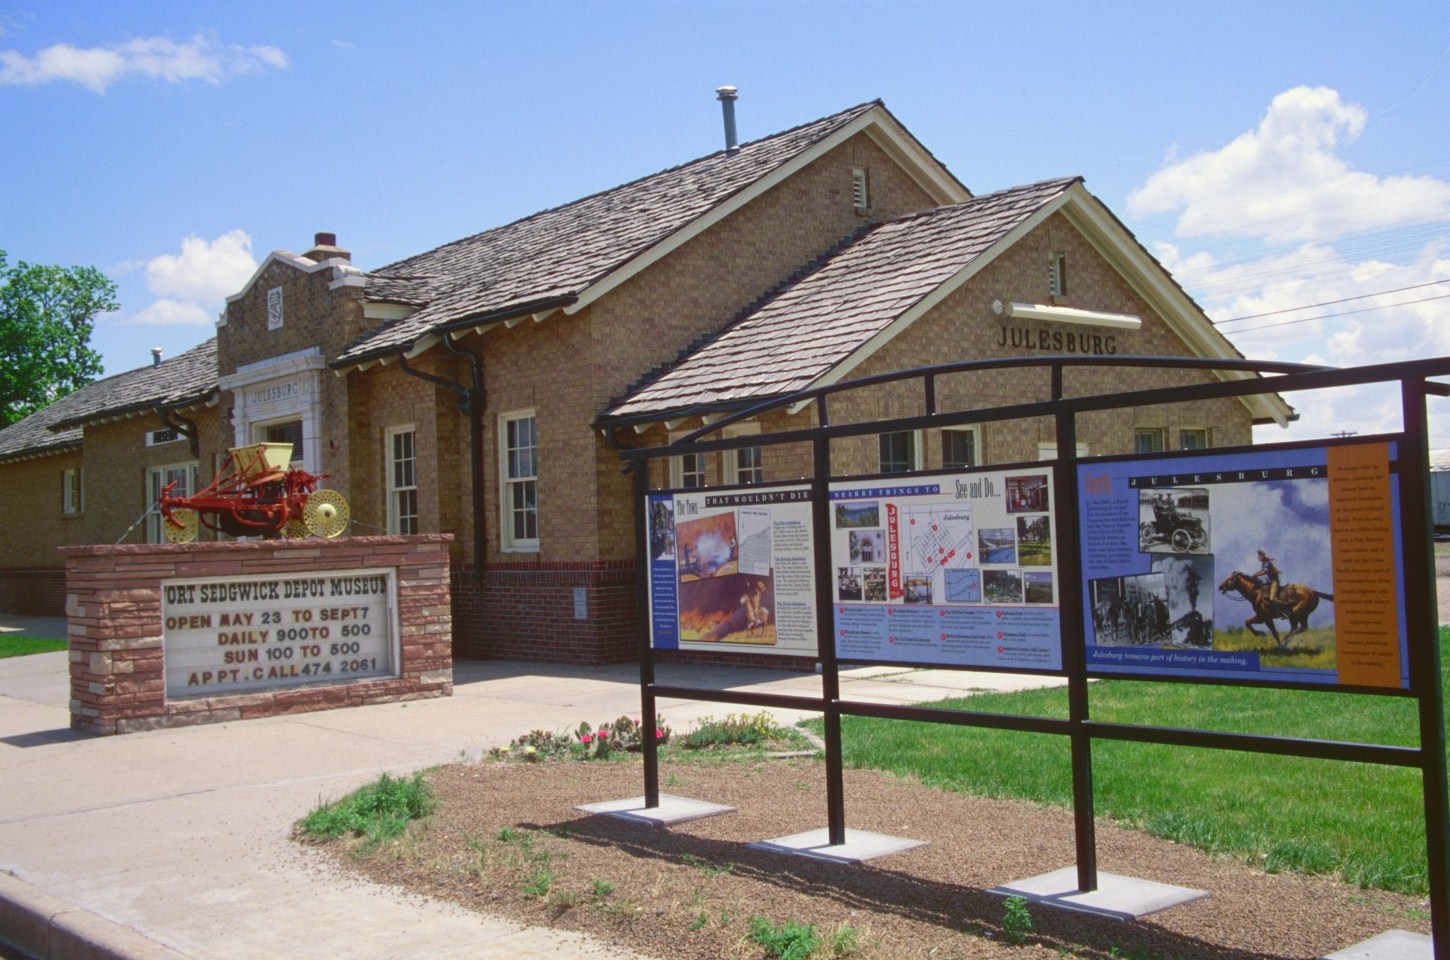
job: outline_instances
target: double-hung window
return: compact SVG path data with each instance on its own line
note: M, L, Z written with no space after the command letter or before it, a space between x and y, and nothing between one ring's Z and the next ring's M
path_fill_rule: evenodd
M82 472L80 468L62 470L62 488L61 495L63 516L77 516L83 511L82 486Z
M879 434L879 472L884 474L913 472L919 469L917 437L915 431L899 431Z
M154 467L148 470L148 485L149 503L154 506L168 485L175 483L170 496L183 497L194 495L198 488L198 463L193 461ZM166 543L162 525L164 521L159 511L153 509L147 519L147 540L151 543Z
M516 551L538 550L539 545L538 512L537 428L534 410L503 414L500 420L500 447L502 522L502 549Z
M726 483L741 484L754 484L763 482L764 478L762 455L762 448L758 446L749 446L723 451ZM724 436L728 438L754 435L758 435L760 431L759 424L747 422L730 426L724 429Z
M385 439L385 448L387 452L387 529L390 534L399 535L417 534L419 530L416 445L416 433L412 424L388 429Z
M942 428L942 465L944 469L962 469L976 466L981 463L980 445L980 432L976 426Z
M703 488L706 484L705 454L701 453L687 453L672 458L670 462L670 482L672 487L687 489Z
M1179 448L1184 450L1205 449L1210 446L1210 436L1208 428L1182 428L1179 432Z
M1162 428L1140 428L1134 429L1134 452L1138 454L1145 454L1162 452L1165 448L1166 431Z

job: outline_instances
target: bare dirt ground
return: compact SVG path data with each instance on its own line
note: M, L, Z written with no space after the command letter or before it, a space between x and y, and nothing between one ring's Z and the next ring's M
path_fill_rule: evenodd
M875 958L1132 958L1138 960L1317 958L1393 928L1428 933L1428 905L1414 898L1352 888L1329 878L1267 873L1104 822L1098 825L1098 862L1102 871L1207 890L1211 896L1128 924L1033 905L1035 928L1019 946L1006 943L1003 902L989 888L1074 864L1072 817L1064 810L950 794L867 770L846 772L848 827L927 841L929 845L862 865L842 866L745 849L745 843L825 827L824 766L814 759L665 765L661 775L663 792L734 805L737 813L656 830L575 811L574 805L641 795L643 769L637 760L626 763L459 764L431 773L440 809L405 838L365 859L353 859L338 842L327 846L337 862L376 881L530 924L579 930L661 960L710 960L769 956L747 937L752 917L812 924L827 938L839 934L836 954ZM833 956L829 941L816 956Z

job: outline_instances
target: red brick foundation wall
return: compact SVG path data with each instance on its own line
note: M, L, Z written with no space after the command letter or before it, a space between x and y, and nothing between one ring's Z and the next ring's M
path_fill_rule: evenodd
M592 665L637 660L639 642L635 566L631 560L610 563L542 564L502 564L486 567L482 580L474 579L472 565L454 565L451 571L453 615L453 654L458 659L503 659ZM707 651L656 651L658 662L766 668L810 672L815 670L816 658L735 652L714 654ZM575 588L584 589L588 618L575 619Z
M526 660L595 665L634 659L637 653L638 627L635 567L633 560L591 563L532 563L490 564L476 580L472 566L456 564L451 572L454 626L454 655L461 658ZM576 590L582 590L586 616L576 617Z
M450 695L452 691L451 616L448 561L449 534L402 537L368 537L134 546L64 547L70 651L72 728L107 734ZM160 583L174 577L219 577L294 573L316 575L326 570L394 567L396 574L400 676L209 697L167 700L165 682Z
M60 617L65 615L65 573L63 568L28 568L0 570L0 612L27 616Z

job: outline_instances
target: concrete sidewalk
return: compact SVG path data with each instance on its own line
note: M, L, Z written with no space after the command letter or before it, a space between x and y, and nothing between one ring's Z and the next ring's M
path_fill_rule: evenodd
M480 958L630 957L617 948L574 935L524 927L347 878L287 838L292 824L320 801L340 796L385 772L402 773L477 755L533 728L560 729L639 712L637 666L578 668L492 661L457 664L454 697L99 738L69 730L67 656L64 652L0 660L0 934L41 958L318 958ZM980 689L1042 685L1044 678L868 667L842 677L846 698L894 703L925 702ZM820 678L764 670L665 666L659 672L660 683L820 695ZM719 702L663 701L660 710L675 730L688 729L701 716L742 710ZM782 722L804 714L771 711ZM580 803L621 798L581 796Z

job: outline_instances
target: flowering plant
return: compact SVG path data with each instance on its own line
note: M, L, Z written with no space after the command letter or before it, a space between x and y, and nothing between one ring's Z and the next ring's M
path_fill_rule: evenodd
M638 719L622 716L611 723L601 724L597 729L583 721L571 733L555 733L536 729L502 746L489 749L489 756L498 760L518 760L532 762L565 757L584 760L605 759L617 751L637 752L643 749L646 729ZM670 740L672 732L661 716L657 716L653 731L656 743L662 745Z

